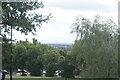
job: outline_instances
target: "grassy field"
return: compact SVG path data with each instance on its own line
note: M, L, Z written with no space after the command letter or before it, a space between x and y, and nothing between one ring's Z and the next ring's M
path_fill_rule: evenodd
M51 77L39 77L25 76L13 76L13 80L120 80L117 78L79 78L81 79L69 78L65 79L65 78ZM10 80L8 76L7 75L5 80Z
M28 77L24 76L13 76L13 80L65 80L65 78L52 77L36 77L26 76ZM69 78L66 80L78 80L80 79ZM8 76L7 75L5 80L10 80Z

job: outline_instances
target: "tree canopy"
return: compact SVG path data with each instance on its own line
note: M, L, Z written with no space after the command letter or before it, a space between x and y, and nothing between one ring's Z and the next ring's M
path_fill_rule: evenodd
M5 36L4 32L5 33L9 34L12 26L12 29L19 31L22 33L26 34L27 35L29 33L35 34L36 30L37 32L37 27L40 28L43 22L47 22L51 17L51 14L47 15L41 14L37 14L34 12L30 13L30 11L34 11L40 8L42 8L45 6L41 3L43 2L2 2L2 27L1 25L2 29L1 27L4 36Z
M118 67L118 53L117 46L118 48L117 41L117 26L113 20L111 19L109 19L105 21L101 21L100 16L96 15L94 20L93 22L88 19L81 17L77 17L76 21L72 24L72 32L75 32L77 35L77 39L73 47L72 52L73 56L75 56L75 59L74 57L77 66L80 66L80 69L82 69L81 75L82 77L91 78L113 78L118 77L118 71L117 73Z

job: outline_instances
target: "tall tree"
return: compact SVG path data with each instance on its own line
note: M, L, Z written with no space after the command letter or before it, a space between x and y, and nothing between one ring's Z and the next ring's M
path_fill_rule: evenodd
M6 63L10 63L10 56L9 58L10 54L9 55L10 51L10 46L11 48L9 41L12 39L8 39L10 35L10 31L12 26L12 29L19 31L22 33L24 33L26 35L29 33L36 34L34 33L38 30L37 29L41 27L42 23L47 22L49 22L47 21L51 18L51 14L46 15L42 14L38 14L34 12L36 10L40 8L42 8L45 6L41 3L43 2L2 2L2 21L1 28L3 39L3 51L2 49L3 53L2 51L3 55L3 64L4 62L3 66L4 66L3 68L5 69L7 68L8 70L8 66L6 66L10 64L8 64L5 66L5 62Z
M111 19L109 19L105 21L101 21L100 16L96 15L94 21L92 22L88 19L80 17L79 19L78 17L75 23L73 23L72 28L73 28L72 31L73 32L77 33L78 40L76 42L73 47L72 52L76 57L76 61L77 65L82 66L80 67L82 70L81 75L82 77L86 77L91 78L89 77L100 78L110 78L117 77L118 75L117 73L118 65L117 59L118 61L117 54L118 56L117 51L117 27L113 20Z

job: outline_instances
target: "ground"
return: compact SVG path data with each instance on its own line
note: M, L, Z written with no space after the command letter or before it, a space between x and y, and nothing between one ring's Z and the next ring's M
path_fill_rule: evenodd
M37 77L25 76L13 76L13 80L65 80L65 78L52 77ZM79 79L69 78L66 80L77 80ZM10 80L8 76L7 75L5 80Z

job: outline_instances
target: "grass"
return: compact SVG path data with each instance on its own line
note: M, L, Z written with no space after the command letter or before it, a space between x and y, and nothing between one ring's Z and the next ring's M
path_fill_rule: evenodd
M64 79L66 78L53 77L43 77L29 76L13 76L13 80L120 80L117 78L79 78L81 79L70 78ZM6 79L4 80L10 80L8 75L7 77L6 75Z
M65 80L65 78L53 77L42 77L30 76L13 76L13 80ZM79 79L69 78L66 80L77 80ZM8 75L7 77L6 75L6 79L4 80L10 80Z

